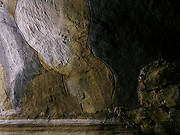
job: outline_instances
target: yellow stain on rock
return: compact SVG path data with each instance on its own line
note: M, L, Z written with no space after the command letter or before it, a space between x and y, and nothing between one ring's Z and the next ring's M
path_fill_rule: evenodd
M7 86L7 81L5 72L2 65L1 64L0 62L0 101L2 104L2 109L7 110L12 108L9 98Z
M24 114L22 115L25 117L34 118L38 117L39 118L44 118L48 117L53 118L61 118L63 114L74 113L80 113L81 109L77 102L74 98L70 96L65 87L63 82L63 78L60 74L53 72L43 70L41 74L33 79L29 84L27 87L27 91L23 100L22 101L22 106Z
M17 0L1 0L5 6L5 7L11 14L12 15L14 16L15 14L15 10L17 2Z
M73 0L63 0L63 7L64 23L69 32L73 48L76 56L73 62L67 65L63 68L58 68L59 65L57 63L57 68L53 69L46 64L43 59L39 53L39 57L44 68L40 74L34 78L32 80L26 88L26 93L23 100L21 102L23 113L23 117L34 118L45 118L49 117L54 118L59 118L66 113L67 115L72 114L95 113L99 111L103 111L107 109L112 106L113 102L113 96L115 88L114 81L114 77L109 67L105 64L99 59L92 54L87 46L88 34L88 29L90 21L90 16L88 4L88 0L76 0L76 2ZM16 4L16 0L4 0L5 6L9 11L13 16ZM59 73L54 72L60 69Z
M90 21L90 14L87 0L77 0L75 3L74 0L64 0L63 4L64 10L63 8L65 24L70 32L70 35L74 50L77 57L75 57L73 63L72 63L64 68L62 73L65 75L65 81L67 88L71 95L77 98L82 105L83 112L88 113L95 113L99 111L105 110L112 105L113 99L114 84L114 80L113 75L109 68L99 59L92 55L87 45L89 25Z

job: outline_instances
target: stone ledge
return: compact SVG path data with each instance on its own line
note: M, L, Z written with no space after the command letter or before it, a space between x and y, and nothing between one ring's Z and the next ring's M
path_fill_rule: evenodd
M26 125L30 124L31 126L31 124L36 125L75 125L73 124L78 125L92 125L109 124L120 124L120 122L119 121L111 120L106 120L90 119L59 119L55 120L41 119L20 119L18 120L0 120L0 126L5 125L24 125L22 124Z
M85 135L83 134L90 135L102 135L100 134L109 135L133 135L136 131L133 130L125 127L123 125L120 121L110 120L87 119L59 119L55 120L39 119L40 120L32 119L28 119L30 120L24 119L20 119L22 120L0 120L0 135L2 134L9 135L15 134L20 135L59 135L57 134L66 135Z

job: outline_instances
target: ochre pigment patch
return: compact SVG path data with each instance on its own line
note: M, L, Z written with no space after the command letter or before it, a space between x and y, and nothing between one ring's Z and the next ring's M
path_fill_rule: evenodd
M10 99L8 93L7 84L7 80L5 71L2 66L0 62L0 100L1 104L0 105L0 109L3 109L0 111L5 110L12 109L12 104L11 106Z
M17 0L1 0L3 3L5 7L9 12L10 14L14 16L15 15L15 11Z
M63 78L60 74L47 71L42 71L42 73L31 81L27 87L27 93L26 93L24 98L22 101L23 117L36 118L45 118L49 117L50 118L62 118L64 114L65 115L69 115L74 113L77 114L81 113L81 110L80 106L76 100L76 99L71 96L68 92L64 86L63 82Z
M84 113L95 113L99 111L103 111L108 109L112 107L113 102L114 82L114 77L111 71L102 61L91 54L90 50L87 46L88 37L90 20L90 14L88 4L88 0L78 0L75 2L72 0L66 0L58 1L60 0L48 1L39 1L19 0L17 6L16 13L16 17L17 23L25 38L29 44L31 46L38 52L41 60L41 62L46 69L51 71L53 70L63 75L65 79L63 82L66 86L68 92L73 98L77 100L79 106L81 106Z
M16 24L14 19L10 13L2 6L0 8L0 37L1 41L0 52L0 61L2 65L3 69L3 77L7 78L2 81L5 81L4 86L6 85L7 90L7 94L6 95L10 101L13 107L11 111L12 112L16 112L16 109L19 110L20 106L19 102L24 95L25 91L25 88L28 82L29 82L37 75L39 75L39 71L42 66L41 65L38 57L36 51L33 50L26 42L22 36ZM4 110L4 112L9 112L9 110Z

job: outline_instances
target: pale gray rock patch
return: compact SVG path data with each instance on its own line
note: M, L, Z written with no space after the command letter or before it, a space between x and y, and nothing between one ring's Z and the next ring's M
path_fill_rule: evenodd
M18 120L0 120L0 125L11 125L26 124L42 125L47 125L51 124L56 125L71 125L75 124L82 125L92 125L107 124L112 124L119 123L119 121L117 120L109 120L101 119L103 120L97 119L59 119L55 120L41 119L20 119Z
M20 113L20 108L16 108L16 110L14 109L7 110L5 111L1 111L0 114L1 119L2 118L6 118L10 116L15 115Z
M58 71L60 71L62 67L64 67L72 62L74 55L72 47L72 45L69 34L69 31L64 22L63 9L63 1L61 0L19 0L16 7L16 21L19 28L22 32L26 40L29 44L31 46L43 57L43 61L49 66L54 69Z
M19 104L19 102L24 95L25 93L25 87L29 81L30 82L37 74L38 76L41 66L40 62L36 53L25 41L15 23L14 19L9 13L2 5L0 8L0 45L0 62L2 65L7 77L8 93L7 93L11 101L14 108L14 109L18 108Z

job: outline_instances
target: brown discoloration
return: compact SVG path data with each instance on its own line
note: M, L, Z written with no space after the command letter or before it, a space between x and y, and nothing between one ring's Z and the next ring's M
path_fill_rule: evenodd
M179 93L180 75L179 77L180 72L179 71L180 63L177 61L173 61L158 60L160 61L155 61L144 67L140 72L140 77L138 83L138 94L141 107L129 111L129 115L131 118L131 120L135 122L140 128L143 132L150 134L157 134L155 133L165 134L166 124L172 122L177 124L180 122L176 122L180 119L177 117L173 117L179 115L175 108L178 108L180 102Z
M1 65L1 60L0 63L0 101L2 105L2 109L5 110L12 109L12 105L9 98L7 84L7 80L6 73L4 69L2 63ZM0 48L2 44L1 43L1 38L0 41Z
M10 14L14 16L15 14L15 10L17 2L17 0L1 0L5 6L5 7L9 12Z
M88 37L88 29L90 21L90 15L88 5L88 1L86 0L78 0L75 2L72 0L66 0L68 1L64 1L64 14L65 24L70 32L70 35L72 39L74 50L75 48L75 52L78 56L83 57L84 52L85 54L88 53L87 43Z
M178 77L179 79L178 71L179 73L177 66L178 68L179 63L172 63L164 61L155 64L155 63L144 68L142 72L145 72L143 78L139 80L138 87L138 91L139 99L140 103L144 106L158 106L165 105L168 107L177 105L176 104L177 100L179 97L179 90L178 85L179 82Z
M10 102L8 92L7 85L7 81L6 74L4 70L2 65L1 64L0 62L0 101L2 104L2 108L5 110L12 109L12 106Z
M67 87L70 93L77 98L80 103L82 103L82 107L84 112L89 113L94 113L98 111L107 110L108 107L111 107L112 103L112 98L114 86L113 81L113 76L109 69L100 61L98 59L91 57L86 57L88 58L81 59L75 64L74 65L73 69L80 69L78 72L71 72L71 73L67 78L66 76L66 81ZM81 66L85 69L83 71L81 68Z
M81 110L80 106L77 102L73 97L69 95L64 86L63 81L62 75L55 73L47 71L42 71L41 75L34 78L30 83L27 88L28 89L26 94L22 103L23 115L24 117L35 118L45 118L47 117L52 118L56 118L60 117L65 114L74 113L80 114Z
M101 60L91 54L90 50L87 46L88 34L89 30L90 16L88 5L88 0L76 0L76 2L73 0L66 0L62 1L54 0L56 4L60 3L64 5L54 5L57 6L61 6L63 14L64 26L67 29L68 33L67 35L70 40L75 55L73 60L69 63L63 65L52 59L53 66L48 65L44 57L39 53L38 55L40 60L43 67L40 74L34 77L29 83L26 87L27 91L21 101L22 116L27 118L60 118L61 115L80 114L80 116L85 117L84 113L85 114L94 114L98 112L104 112L112 107L113 101L113 93L115 88L114 83L114 78L112 73L108 66L104 64ZM13 14L13 10L9 11ZM57 23L57 27L59 26ZM60 7L56 8L59 9Z
M100 60L91 54L89 48L87 47L88 33L88 29L90 21L90 15L88 5L88 1L86 0L78 0L75 2L72 0L67 0L65 1L64 2L64 14L65 24L70 32L70 36L71 36L74 49L77 57L75 58L73 63L72 63L63 70L63 74L64 72L66 76L66 81L67 87L71 94L77 98L78 100L82 105L83 111L87 113L94 113L98 111L105 110L112 105L112 98L114 87L114 82L112 73L108 67Z

